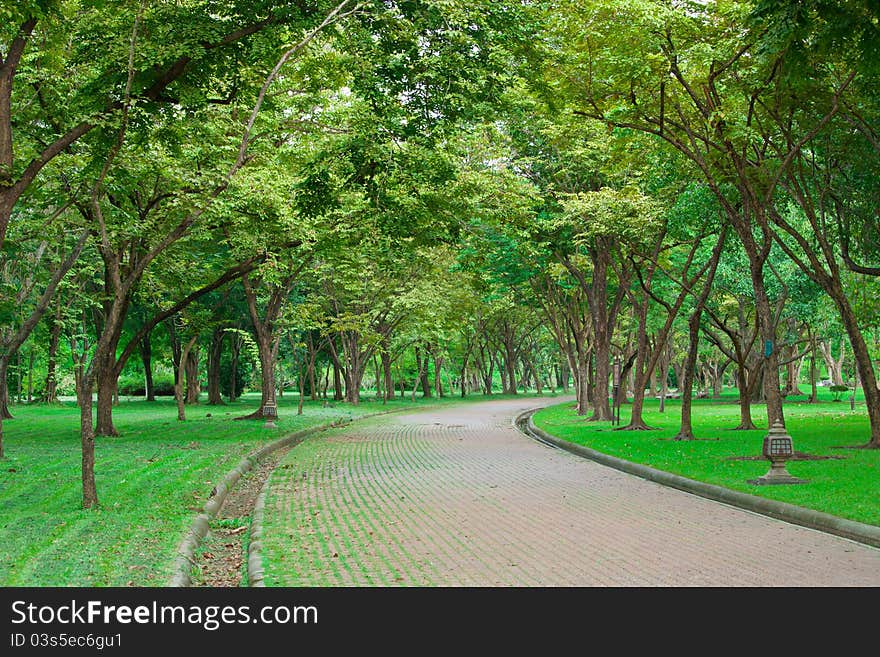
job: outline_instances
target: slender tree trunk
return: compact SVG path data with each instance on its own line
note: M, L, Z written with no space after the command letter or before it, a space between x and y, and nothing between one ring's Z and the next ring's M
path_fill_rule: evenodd
M166 321L166 325L168 333L170 346L172 353L172 367L174 375L174 381L175 387L178 383L178 375L180 371L181 353L181 343L174 323L173 318Z
M375 384L375 393L376 399L384 399L385 397L384 391L382 387L382 372L378 357L374 352L373 361Z
M29 351L28 364L27 391L27 403L29 404L33 402L33 380L34 358L34 352L32 347Z
M660 397L659 404L659 412L664 413L665 411L665 404L668 391L668 375L670 358L668 345L664 345L664 354L660 362L659 382L660 388L659 393Z
M113 402L117 387L117 378L115 372L115 347L109 357L102 359L97 368L97 408L96 423L94 429L96 436L118 436L119 434L113 423Z
M334 401L340 401L344 399L344 396L342 388L342 381L339 366L334 362L333 365L334 391Z
M817 348L815 334L814 336L811 331L810 336L810 376L811 394L808 403L813 404L818 403L817 378L817 369L816 364L817 360L816 355Z
M689 320L689 345L684 364L679 373L680 378L678 382L681 401L681 417L680 428L674 439L679 440L694 440L692 421L692 406L694 377L698 352L700 320L703 310L703 303L698 303Z
M415 356L418 375L418 381L421 388L423 398L430 398L432 395L427 371L428 369L428 355L426 354L424 359L422 358L420 349L415 346Z
M16 377L17 381L16 402L20 404L23 399L23 371L21 350L18 350L17 354Z
M301 363L299 369L298 384L299 398L298 400L297 415L302 415L305 395L305 386L306 374ZM308 358L308 353L305 357Z
M220 374L223 343L225 332L222 328L215 328L212 334L211 342L207 357L207 379L208 405L222 405L223 403L220 387Z
M186 377L185 370L189 362L189 354L198 339L198 335L194 335L186 344L182 351L181 358L179 366L180 370L175 388L175 396L177 404L178 416L178 421L186 421L185 408L185 400L186 396L184 390L184 381Z
M517 394L516 358L515 351L512 345L505 343L505 355L504 360L507 373L507 377L508 390L510 394Z
M53 403L57 402L57 380L56 376L57 364L57 357L60 341L62 326L62 307L61 299L59 296L56 306L56 311L54 317L50 316L50 337L47 356L47 373L45 383L44 401L48 403Z
M152 359L151 336L148 332L140 342L140 353L144 370L145 382L145 395L146 401L155 401L155 394L152 367Z
M83 508L88 509L96 507L98 503L95 474L95 434L92 413L92 390L88 376L84 373L82 365L79 365L77 376L77 397L80 410L81 432L81 471L83 502Z
M499 360L497 364L498 369L501 381L502 394L507 394L509 390L507 375L508 370L505 364ZM496 362L494 356L492 360L494 366Z
M230 403L234 402L238 397L239 392L237 389L237 377L242 339L240 335L234 335L231 341L230 350L231 354L230 359L230 388L229 399Z
M577 357L575 383L575 388L577 400L577 405L576 412L578 416L582 416L586 415L591 405L589 379L590 371L591 352L578 350ZM610 418L610 408L609 410L609 420Z
M199 345L195 344L190 350L184 360L185 365L184 370L186 385L186 404L198 404L200 396L199 365Z
M870 439L863 447L875 449L880 448L880 391L867 345L857 319L838 279L835 278L832 298L837 306L844 327L848 335L853 352L859 379L864 393L870 424ZM843 353L843 342L840 349Z
M307 376L310 390L309 393L311 401L317 401L318 395L316 377L316 369L315 365L317 356L317 350L314 344L314 340L311 332L309 331L307 343L308 347L309 365Z
M611 347L606 330L601 330L595 335L594 349L595 359L594 400L594 411L590 421L608 421L612 419L611 407L609 401L609 390ZM621 380L621 387L625 387L625 382ZM626 391L621 391L624 398Z
M739 392L739 400L741 421L735 430L752 430L757 429L751 417L751 393L748 378L748 371L742 364L738 364L737 371L737 385Z
M435 354L434 359L434 389L437 397L444 397L445 395L441 379L443 359L439 357L439 360Z
M387 347L383 347L380 351L380 360L383 373L383 382L384 393L383 397L386 402L393 399L395 392L391 364L391 357Z

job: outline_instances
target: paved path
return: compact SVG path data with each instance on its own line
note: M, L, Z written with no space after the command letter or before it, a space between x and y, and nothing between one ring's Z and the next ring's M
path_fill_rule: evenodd
M268 582L284 585L623 586L825 586L880 585L880 550L715 503L619 472L530 440L510 425L514 414L542 402L534 399L475 403L367 421L309 440L291 451L275 472L267 502L263 547Z

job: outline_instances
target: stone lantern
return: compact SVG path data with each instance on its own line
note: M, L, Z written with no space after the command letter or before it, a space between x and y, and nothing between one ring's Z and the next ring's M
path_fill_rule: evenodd
M770 470L760 478L748 481L755 485L796 484L805 483L808 481L794 477L787 471L785 463L794 456L793 442L781 422L777 421L773 425L764 439L762 453L771 463Z
M270 395L266 402L262 407L262 411L265 421L264 427L269 428L275 428L278 426L274 423L277 419L277 407L274 395L270 393Z

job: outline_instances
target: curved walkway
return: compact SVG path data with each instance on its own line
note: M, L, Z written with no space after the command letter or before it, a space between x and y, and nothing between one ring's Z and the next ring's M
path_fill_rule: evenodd
M729 507L634 477L535 442L513 428L510 421L519 412L542 403L558 403L561 399L531 399L464 404L371 420L309 439L286 456L273 475L266 503L263 542L266 584L301 586L328 585L583 586L880 586L880 550Z

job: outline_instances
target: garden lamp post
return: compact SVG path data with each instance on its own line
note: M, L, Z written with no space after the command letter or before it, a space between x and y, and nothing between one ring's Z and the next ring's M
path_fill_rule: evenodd
M277 426L275 422L277 419L277 407L274 390L270 390L268 397L262 409L265 420L264 428L276 428Z
M612 424L618 424L619 426L620 420L619 416L620 410L620 394L621 372L621 364L619 356L616 356L613 361L612 374L613 389L612 420Z
M787 471L785 463L794 456L793 442L782 423L778 421L773 424L764 440L762 453L771 463L770 470L763 476L748 482L755 485L806 484L807 480L800 479L793 476Z

